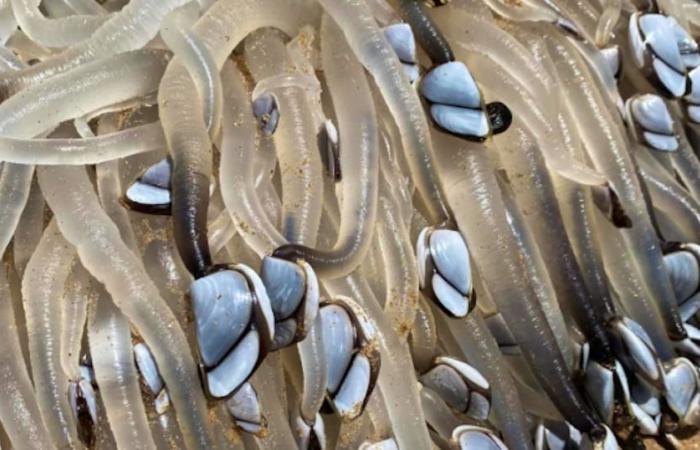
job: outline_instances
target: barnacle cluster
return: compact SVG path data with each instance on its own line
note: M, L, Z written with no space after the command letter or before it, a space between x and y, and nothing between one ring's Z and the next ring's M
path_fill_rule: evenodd
M685 447L700 421L700 127L700 2L687 0L0 0L0 322L0 448L201 449L541 450Z

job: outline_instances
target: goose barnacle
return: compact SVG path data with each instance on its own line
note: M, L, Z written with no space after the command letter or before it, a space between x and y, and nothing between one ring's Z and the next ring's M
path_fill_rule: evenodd
M591 360L583 366L584 382L584 388L588 397L601 418L607 423L612 423L614 409L615 393L615 388L621 384L615 384L616 371L612 368L593 360Z
M153 395L158 395L158 394L164 386L164 384L159 372L155 361L148 347L143 343L140 342L135 344L133 348L136 365L142 377L145 384Z
M492 431L486 428L472 425L461 425L453 430L451 441L461 450L479 449L488 450L508 450L505 445Z
M143 383L150 393L154 398L153 403L158 414L163 414L169 409L170 403L170 398L157 366L154 358L149 348L143 342L139 342L135 344L133 349L136 366L142 379Z
M167 215L171 215L171 203L172 195L171 190L172 162L169 158L165 158L148 167L126 190L122 198L122 202L129 208L136 211L148 214ZM209 188L210 192L214 192L215 186L214 181L212 181Z
M696 256L692 252L685 250L678 250L664 255L664 261L667 272L668 271L675 294L679 304L683 304L687 300L695 294L700 286L700 265Z
M464 240L458 231L443 229L435 230L429 227L422 230L417 240L416 253L420 287L435 300L440 307L453 317L464 317L473 309L475 300L472 288L472 277L469 251Z
M673 361L665 364L665 379L666 387L665 398L668 405L671 409L678 417L681 425L685 425L698 426L700 417L700 378L698 375L697 367L690 361L684 358L677 358Z
M687 81L686 81L687 67L682 56L679 47L678 33L680 28L667 17L660 14L646 14L636 13L630 16L629 29L629 40L637 67L653 71L656 78L669 94L675 97L681 97L686 94ZM680 42L685 50L689 49L682 38ZM693 63L693 58L689 57L689 62Z
M683 355L695 360L700 359L700 331L697 327L694 317L700 308L700 274L700 246L693 243L675 245L676 248L664 255L664 262L678 303L680 315L687 333L686 338L676 343L677 348Z
M154 214L170 214L171 195L170 188L172 165L169 159L163 159L146 169L143 173L126 191L123 198L125 203L132 209L137 211Z
M317 413L312 424L309 424L302 418L300 414L296 414L292 420L292 426L295 433L297 447L302 450L311 449L320 449L322 450L326 448L326 434L323 416Z
M362 413L377 380L380 366L380 356L377 346L375 329L360 306L348 297L336 296L322 304L319 312L323 331L327 368L327 386L330 402L333 407L343 419L353 419Z
M70 382L68 395L70 404L75 420L79 439L89 448L94 446L96 437L95 433L95 429L97 422L97 402L95 390L89 380L81 377L79 380Z
M340 147L338 130L331 119L325 119L318 133L318 143L324 165L329 176L336 182L341 181L342 177L342 170L340 162Z
M319 306L319 287L318 280L312 267L304 261L292 262L283 259L270 256L263 257L260 277L265 286L275 319L275 335L280 334L280 338L275 340L273 348L277 349L279 345L286 346L303 339L316 318Z
M502 103L498 102L483 104L481 93L470 72L464 63L457 61L451 61L435 67L422 78L420 85L420 92L431 103L430 110L431 116L437 125L450 132L467 138L484 139L492 133L497 134L506 130L512 122L512 117L509 109Z
M403 68L411 83L415 82L418 77L419 73L416 56L416 45L414 35L410 25L406 23L397 23L386 26L383 30L385 37L395 52L401 63Z
M248 379L270 349L274 338L274 320L270 302L263 284L258 275L247 266L240 264L222 268L194 281L190 289L196 327L198 353L201 360L200 366L207 393L214 398L224 398L230 396Z
M627 317L612 319L609 329L616 354L621 362L627 367L634 371L639 377L657 389L663 390L663 381L664 371L654 349L654 346L645 330L638 324Z
M233 395L226 400L226 407L236 423L243 431L254 434L262 434L266 427L266 421L261 412L261 408L257 393L253 387L249 382L245 382L240 387Z
M457 411L465 414L476 421L486 421L489 415L491 394L489 382L473 367L456 359L442 356L435 359L433 367L419 378L420 382L434 391L451 407Z
M580 431L567 422L560 421L556 422L551 420L545 421L541 420L536 429L534 439L534 446L536 450L563 450L567 448L580 448L583 437Z
M651 148L660 151L668 152L677 150L679 145L678 138L674 129L674 124L667 106L661 97L651 94L646 94L627 99L625 111L629 121L633 124L633 128L640 136L639 140L645 143Z
M275 132L280 116L279 109L274 95L266 93L259 96L253 100L253 112L258 121L259 126L264 135L270 136Z

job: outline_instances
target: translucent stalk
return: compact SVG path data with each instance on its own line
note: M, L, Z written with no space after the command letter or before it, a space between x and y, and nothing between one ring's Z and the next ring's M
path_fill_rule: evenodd
M4 1L2 6L0 8L0 42L5 45L11 36L17 29L17 24L11 5L9 1Z
M123 158L137 154L165 148L165 140L160 123L156 122L97 137L84 138L21 139L5 137L0 137L0 160L17 164L48 165L83 165L96 164L112 160Z
M497 14L505 18L516 22L529 21L542 21L553 22L557 20L557 14L545 8L533 8L529 5L523 2L513 3L502 0L485 0L485 3Z
M224 119L223 123L220 168L220 178L227 181L221 185L223 200L237 230L250 248L260 255L269 254L276 248L286 243L285 239L268 219L264 208L254 190L253 153L259 145L257 137L257 122L253 116L249 98L249 93L245 88L241 73L231 64L225 64L221 74L224 80L225 98Z
M141 397L139 375L134 364L131 334L128 322L122 313L114 305L101 285L98 289L99 296L92 317L93 324L92 335L95 345L91 355L103 348L99 363L102 367L102 373L98 372L97 363L93 356L93 363L107 413L117 445L124 448L155 448ZM118 228L122 239L135 255L140 256L128 213L120 201L122 189L119 176L119 167L116 161L97 165L97 187L102 207ZM118 130L117 116L107 116L100 121L99 132Z
M400 339L404 341L414 322L419 295L417 264L409 235L398 216L398 211L394 200L389 193L386 181L381 180L382 192L379 202L380 208L377 226L377 236L383 259L384 277L386 281L384 309Z
M168 229L169 219L161 216L152 216L145 218L135 230L138 240L138 246L143 255L143 261L148 275L154 283L170 309L175 315L184 331L190 338L190 344L194 345L194 331L190 321L190 304L187 294L192 280L191 276L182 263L177 253L172 236L172 231ZM164 232L149 235L149 230L164 230Z
M199 386L198 373L186 339L173 314L146 273L142 263L123 242L116 227L110 220L99 204L84 169L71 167L41 167L39 171L39 181L48 203L56 217L60 228L68 241L76 245L82 263L95 278L104 284L114 301L142 336L153 353L174 405L185 441L190 448L211 448L212 444L204 398L201 390L192 387Z
M88 334L90 352L96 379L113 435L119 448L155 449L142 399L139 376L135 366L129 322L114 305L104 287L100 286L96 288L98 294L91 307Z
M0 133L6 136L25 138L36 136L62 122L114 103L145 94L154 90L165 63L162 52L145 50L122 55L110 60L85 65L68 74L57 76L35 87L26 89L0 105ZM33 166L4 163L0 178L0 248L3 252L12 237L29 194L33 172ZM94 89L101 89L102 95L94 95Z
M621 14L622 4L621 0L603 0L604 9L599 18L595 31L595 45L601 48L607 45L613 37L613 32L620 18Z
M10 437L14 448L25 450L41 448L46 449L55 448L53 438L49 433L42 419L32 383L27 370L18 337L18 332L12 305L12 297L4 269L0 274L0 394L4 400L0 404L0 419L4 429Z
M429 369L436 354L438 335L436 327L435 318L428 302L424 297L420 297L416 310L415 320L408 339L411 351L413 363L416 369L419 373L423 373Z
M301 360L303 385L302 395L300 409L300 414L308 424L313 424L325 398L327 384L327 380L325 352L323 344L323 334L320 316L317 317L305 338L298 344L299 354Z
M13 253L16 271L19 276L22 276L26 265L37 246L43 232L45 213L45 202L39 187L35 180L31 183L31 189L25 206L18 223L16 231L13 237Z
M340 169L345 175L340 184L342 202L340 216L340 227L336 241L331 250L320 250L307 247L295 246L285 247L285 254L304 259L312 265L320 277L335 278L345 275L355 269L366 255L372 238L373 225L376 215L379 165L377 120L368 84L362 67L357 61L342 37L342 31L328 18L323 21L321 45L325 79L336 107L336 116L339 125L340 155Z
M455 416L438 394L426 387L422 387L420 392L421 400L421 406L424 411L427 423L444 439L449 439L453 429L462 424L459 419Z
M690 144L684 132L681 130L679 146L676 152L672 152L670 156L671 161L674 168L683 183L696 201L700 201L700 161Z
M562 216L570 238L571 246L575 253L581 269L582 274L591 296L593 306L602 318L600 325L617 314L609 288L606 274L602 263L599 240L593 231L593 217L595 206L590 192L579 185L572 183L568 180L555 178L557 193L560 203Z
M0 75L0 92L3 97L9 97L18 91L35 84L58 73L65 72L81 64L95 60L105 58L141 48L157 35L163 17L172 10L186 3L190 0L165 0L154 2L147 0L135 0L130 2L118 13L112 16L89 38L44 61L15 73L8 73Z
M549 275L553 270L548 271L541 251L542 247L538 247L531 230L528 226L523 215L516 205L513 193L505 183L501 183L501 188L504 205L506 209L506 219L519 251L525 267L529 281L555 338L559 349L569 370L573 371L577 364L572 346L572 341L561 309L567 305L558 304L553 283ZM546 260L552 262L552 258Z
M273 137L277 153L281 177L283 209L282 214L283 234L290 243L314 246L320 221L322 205L322 164L317 144L318 140L308 96L304 88L293 81L276 84L273 80L276 76L304 79L299 73L289 71L291 61L279 34L270 30L262 31L246 42L246 57L250 71L258 84L256 90L274 95L279 111L280 119ZM312 259L310 263L314 266L316 261Z
M467 361L475 367L489 382L491 388L494 416L499 428L503 434L506 445L512 450L521 449L532 449L524 403L521 399L508 367L501 354L498 344L490 333L478 310L474 310L463 320L451 319L440 314L436 314L437 322L452 335Z
M682 189L651 171L641 168L640 173L650 192L652 199L652 203L671 217L676 225L681 228L688 241L697 242L700 238L700 206Z
M289 420L284 412L281 400L277 394L278 390L277 384L279 380L274 376L268 375L275 370L271 369L279 364L279 354L270 354L266 358L251 380L258 394L259 399L268 421L268 426L269 434L263 439L258 439L261 449L272 450L290 447L295 441L289 425Z
M530 246L534 250L533 261L546 262L547 266L542 269L543 279L556 294L554 301L549 303L550 309L560 314L548 314L549 322L557 335L563 330L554 324L563 325L561 311L575 323L591 342L593 354L597 358L609 359L612 355L604 325L604 317L601 313L601 305L596 297L592 296L584 280L581 268L577 260L567 234L552 179L538 146L529 132L516 123L511 128L511 135L502 139L498 135L494 140L499 146L499 156L508 174L509 183L513 194L513 208L523 213L522 218L527 229L531 230L534 240ZM568 332L565 343L559 338L560 347L564 349L565 356L573 359ZM555 316L560 321L552 321Z
M506 222L505 211L491 166L484 149L452 136L435 133L443 149L449 149L439 165L446 177L450 202L458 227L464 235L479 272L526 358L550 396L557 399L557 405L567 419L582 432L599 431L599 425L573 384L568 370L544 314L535 297L525 272L519 251Z
M212 254L216 255L236 233L236 229L233 223L230 215L227 211L223 211L212 221L208 227L209 231L208 239L210 248L212 249Z
M68 16L73 14L77 12L66 4L65 0L44 0L42 3L43 8L46 12L48 17L53 18L58 18Z
M67 47L88 39L106 20L108 16L80 15L73 15L61 18L46 18L39 9L40 0L11 0L14 14L20 27L32 40L47 48L56 48Z
M400 448L432 448L419 398L418 385L407 344L400 341L391 324L385 316L371 290L361 278L354 273L342 279L324 281L324 285L332 295L347 295L361 302L372 321L376 324L383 338L379 340L381 355L381 368L378 380L378 385L384 394L386 407L395 437Z
M176 9L165 17L161 29L160 35L174 53L182 62L192 78L198 92L204 114L204 120L210 135L213 139L217 134L221 124L221 119L223 99L223 90L218 68L209 50L196 33L190 29L199 17L199 7L193 2Z
M619 119L610 113L592 80L589 70L565 39L554 39L548 43L557 70L557 74L565 91L565 104L574 120L590 157L596 167L609 178L633 226L621 232L633 264L649 297L655 300L655 309L643 311L644 319L640 323L650 334L659 335L651 330L658 325L658 313L663 318L667 331L672 339L682 339L687 335L678 317L677 304L664 263L656 235L646 213L646 205L631 157L628 153L627 146ZM659 350L659 355L663 360L672 356L667 352Z
M573 23L577 32L587 41L592 43L596 43L595 34L600 19L597 13L587 1L571 0L559 0L556 4L560 11L560 15L567 19Z
M209 179L211 175L211 146L202 117L201 105L188 95L194 88L187 72L176 58L164 75L159 92L160 115L173 160L173 211L176 240L180 254L189 269L200 275L209 262L210 256L206 238L206 211L208 204ZM278 27L292 36L300 23L308 18L310 5L306 3L286 2L283 10L278 2L270 0L261 1L245 0L225 0L215 3L196 24L194 30L211 52L218 67L222 67L224 62L234 48L251 32L261 27Z
M80 370L80 362L82 342L87 315L87 307L90 300L95 300L90 283L89 275L79 262L74 266L71 274L68 278L61 303L61 319L60 357L63 370L70 381L79 381L81 377Z
M127 210L125 209L120 200L123 190L119 178L119 170L117 161L103 163L97 166L97 187L100 201L104 210L118 228L122 239L135 255L140 256L140 252L137 246L135 237Z
M428 124L420 101L404 72L398 59L371 15L371 11L362 0L319 0L322 6L344 32L347 41L359 60L373 77L393 116L401 133L405 157L412 177L428 211L432 223L439 223L447 219L449 215L435 167L432 145L428 129Z
M531 95L540 97L545 102L554 100L545 98L542 92L552 93L555 81L550 73L545 71L538 60L532 57L532 53L512 35L505 31L495 24L472 15L471 11L452 8L435 8L431 13L437 24L441 26L447 36L454 42L453 46L486 54L497 64L504 67L515 78L521 81ZM469 39L464 39L464 30L470 30Z
M67 5L73 9L76 13L81 14L106 15L107 11L95 0L63 0Z
M35 384L39 408L52 440L60 448L81 447L76 435L76 424L68 399L68 390L69 382L61 364L61 321L56 319L62 315L60 299L54 297L54 293L63 291L66 280L70 271L71 264L75 257L75 250L61 235L55 220L46 229L38 246L27 266L22 283L22 293L28 333L32 377Z

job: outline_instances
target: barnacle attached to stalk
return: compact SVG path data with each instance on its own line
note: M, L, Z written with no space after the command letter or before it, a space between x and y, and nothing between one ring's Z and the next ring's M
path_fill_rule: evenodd
M575 428L567 422L557 422L548 420L539 422L535 431L534 443L536 450L562 450L568 448L577 448L589 450L614 450L619 448L612 431L608 427L604 427L605 435L599 442L592 443L587 436L583 435Z
M462 413L479 422L485 422L489 417L491 398L490 386L487 380L472 366L454 358L448 357L437 357L434 362L434 366L419 378L420 383L436 392L442 398L444 402L456 411Z
M698 375L697 367L689 360L685 358L677 358L673 361L665 365L666 372L665 375L666 391L665 396L666 402L672 411L677 415L680 426L693 426L697 427L700 422L700 379Z
M495 450L508 450L505 445L496 435L491 429L473 425L460 425L453 430L450 437L446 440L433 434L434 439L440 448L453 450L468 450L472 449Z
M267 292L275 320L275 337L272 349L279 349L293 344L303 339L314 322L318 313L320 296L318 280L314 271L309 264L302 260L292 262L271 256L267 256L263 258L260 276Z
M226 406L238 427L245 432L261 435L267 427L267 422L261 411L261 407L257 392L249 382L245 382L240 387L233 395L226 400Z
M424 76L420 84L420 92L430 103L430 114L435 123L441 128L459 136L479 140L484 140L492 134L496 134L506 131L512 122L512 116L510 111L503 103L495 102L484 104L481 93L468 69L464 63L457 61L450 61L434 68Z
M672 97L682 97L688 93L687 79L688 71L696 67L700 62L697 45L682 27L678 24L674 18L658 14L649 14L635 13L630 16L629 25L629 41L636 66L644 71Z
M458 231L428 227L421 231L416 244L416 255L421 289L433 299L439 307L452 317L464 317L474 308L476 300L472 285L472 277L469 251L463 238Z
M136 211L153 214L162 214L166 215L170 214L171 202L171 193L170 191L171 183L172 162L168 159L164 159L159 161L145 170L126 191L123 198L123 202L130 208Z
M204 386L208 395L216 399L229 397L248 379L267 353L271 350L275 333L273 313L266 290L259 276L247 266L240 264L229 267L224 267L194 281L190 289L196 327L197 347Z
M387 40L395 52L401 63L405 73L412 84L418 79L420 72L416 56L416 46L415 39L411 25L404 23L398 23L387 26L383 29L384 35Z
M323 302L319 312L323 331L328 377L328 396L333 409L345 420L352 420L362 413L374 388L380 369L380 356L377 339L377 331L360 305L350 298L342 296L336 296L331 299Z
M626 317L614 319L610 322L609 327L612 342L617 356L621 363L650 385L658 389L663 390L664 373L662 365L657 356L652 342L645 330L639 324Z
M132 210L147 214L164 215L171 215L171 190L172 162L170 158L165 158L158 161L144 170L142 174L127 188L121 200L123 204ZM216 186L212 179L209 190L213 192Z
M692 243L674 245L673 249L664 255L664 263L669 276L678 302L679 312L685 328L688 334L687 338L677 343L676 347L683 355L697 362L700 358L700 330L695 316L700 308L700 246Z
M258 125L263 134L268 136L272 135L275 131L280 118L279 110L274 94L265 93L260 95L253 100L253 113L258 121Z
M580 431L567 422L561 421L541 420L537 426L534 435L535 450L555 450L565 448L569 446L576 448L580 447L583 437Z
M679 306L681 317L686 322L692 319L700 308L700 298L696 295L700 290L700 245L693 243L677 244L664 255L664 263L672 284Z
M659 96L651 94L644 94L646 95L636 96L631 98L626 101L625 109L627 120L631 122L639 140L651 148L658 151L665 152L672 152L678 149L679 144L673 121L667 107Z
M143 385L147 388L150 394L154 397L153 404L157 413L161 415L166 413L170 406L170 401L168 393L152 354L145 343L140 342L135 344L133 349L135 362L141 376Z
M308 424L304 418L302 418L300 414L292 418L292 426L295 433L296 442L299 449L319 449L324 450L326 447L326 434L324 420L322 416L317 413L312 424Z
M77 435L81 442L88 447L95 446L95 429L97 422L97 403L96 394L88 366L81 366L81 377L77 380L72 381L69 385L68 396L70 404L74 417L77 429Z
M651 148L669 154L657 158L671 166L669 170L675 172L679 180L689 192L692 197L696 199L700 197L700 162L690 144L684 128L676 123L675 117L670 113L672 106L664 102L661 97L651 94L632 97L627 103L626 113L628 120L636 124L633 128L636 132L637 138Z

